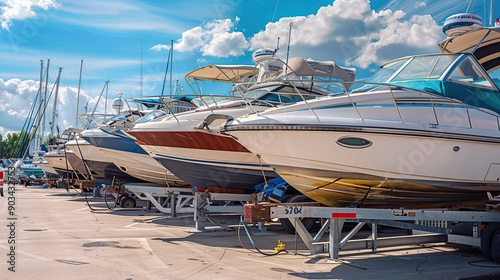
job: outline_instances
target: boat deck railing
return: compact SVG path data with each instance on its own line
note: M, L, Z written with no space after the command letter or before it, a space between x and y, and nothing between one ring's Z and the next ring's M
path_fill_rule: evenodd
M458 109L464 112L467 117L467 127L474 128L473 119L471 115L472 110L478 111L484 114L490 118L496 120L496 129L500 131L500 115L493 111L488 109L470 105L459 100L441 95L437 92L429 92L419 89L398 85L382 83L362 82L344 82L332 81L310 80L309 85L313 85L317 88L321 88L320 84L324 84L323 88L329 89L325 93L329 95L340 96L345 96L349 99L349 104L342 104L342 106L350 105L354 109L360 120L364 123L368 116L364 115L362 108L377 106L392 106L397 114L397 120L402 123L410 121L403 116L402 108L412 104L426 104L432 109L433 121L428 124L436 127L441 124L446 123L443 116L439 116L436 108L443 107L448 107ZM390 104L374 103L374 99L363 93L387 94L389 98L385 99L384 102L389 101ZM296 88L295 94L302 96L301 92L296 85L299 83L303 86L306 82L302 80L300 81L285 81ZM309 105L310 101L302 97L305 104L314 115L319 118L313 106ZM471 100L477 97L470 95ZM375 101L380 102L380 100Z

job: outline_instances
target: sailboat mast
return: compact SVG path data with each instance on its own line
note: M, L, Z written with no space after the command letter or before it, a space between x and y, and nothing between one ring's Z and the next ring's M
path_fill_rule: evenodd
M172 50L173 41L172 39L171 43L171 47L169 51L169 54L167 60L166 68L165 70L163 83L161 95L162 97L164 93L164 89L166 81L167 74L169 69L169 65L171 62L171 57L173 49ZM172 94L171 87L171 80L170 83L170 95ZM170 80L172 79L170 76Z
M107 97L107 89L109 81L106 81L101 92L94 108L91 115L93 116L95 113L97 109L97 107L99 104L101 99L105 89L106 91L106 99ZM105 115L106 113L106 107L105 109Z
M172 74L173 64L172 66L173 58L173 40L171 40L170 53L170 58L169 56L171 66L170 67L170 97L172 97Z
M106 88L105 101L105 105L104 118L106 121L107 117L107 109L108 93L108 83L106 83Z
M40 112L44 112L45 108L43 106L44 100L42 95L43 87L43 80L44 60L40 60L41 64L40 71L39 92L39 113L38 118L36 122L38 127L40 124L42 119L42 115L40 115ZM41 143L43 143L43 131L38 130L37 136L35 138L35 147L38 153Z
M60 67L56 83L56 86L54 99L54 103L52 115L51 130L51 139L55 139L54 138L55 123L57 115L57 106L58 92L60 80L60 75L62 71L62 67ZM54 144L56 143L51 143Z
M50 59L47 59L47 65L45 75L46 75L44 92L43 101L44 103L43 105L44 111L47 106L48 103L47 98L48 80L49 75L49 71ZM41 135L44 135L45 134L45 130L46 116L47 115L43 114L43 117L41 129L43 134Z
M82 70L83 62L83 58L81 61L79 77L78 89L77 96L76 114L75 127L78 128L78 124L79 108L80 93L81 83Z
M143 46L142 45L142 40L141 43L141 49L140 56L141 60L140 75L140 97L144 96L143 95L143 49L142 51Z

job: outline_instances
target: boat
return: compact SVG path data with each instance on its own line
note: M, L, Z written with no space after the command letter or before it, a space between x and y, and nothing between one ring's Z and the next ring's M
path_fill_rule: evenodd
M24 160L18 159L18 160L14 165L15 167L20 169L24 174L27 177L31 179L40 179L46 177L46 175L42 168L36 165L30 160Z
M62 178L76 180L85 180L90 178L91 174L87 170L83 162L73 151L69 149L63 144L58 146L59 147L48 152L43 156L44 161L46 161L49 166L53 168L58 175Z
M227 121L220 132L234 139L267 163L285 180L301 193L322 204L334 207L370 207L379 208L406 207L453 207L484 206L488 191L497 196L500 192L500 95L498 73L500 66L500 27L474 29L438 43L442 53L403 57L386 63L364 83L355 83L342 94L321 97L244 116Z
M42 169L44 173L46 178L52 180L60 178L60 176L57 172L47 161L42 159L34 164Z
M157 108L162 105L164 108L152 110L148 113L133 123L127 123L127 127L122 125L125 115L118 116L110 120L107 124L95 129L85 131L81 133L81 137L93 145L100 148L120 170L129 175L154 185L161 186L184 187L189 185L177 177L171 172L161 165L154 159L143 149L135 143L135 139L124 133L137 123L148 122L171 112L176 113L194 109L196 106L190 102L192 98L186 95L181 95L170 98L154 97L132 98L128 100L136 104L144 105L148 108Z
M332 62L323 62L298 58L291 58L288 65L275 57L258 56L258 60L247 75L242 76L243 70L235 71L231 67L209 66L196 69L186 75L188 81L193 78L205 80L224 80L234 83L240 90L240 97L204 106L192 111L165 117L156 121L138 124L127 133L136 138L138 144L160 163L182 180L201 190L208 189L221 192L255 193L255 185L278 176L271 167L232 138L226 135L212 133L211 128L216 126L220 119L233 118L252 112L258 112L278 105L312 98L329 93L326 84L312 79L316 76L320 76L326 80L336 79L336 75L341 68ZM354 79L355 69L344 69L341 73L348 79ZM249 75L260 79L254 80L244 77ZM264 69L266 73L258 72L254 69Z
M88 137L83 137L81 136L95 128L89 127L88 129L76 131L74 139L68 141L64 144L66 149L73 152L72 154L77 156L78 158L77 162L82 161L87 172L85 178L93 180L105 180L110 181L115 179L121 182L143 182L143 180L133 177L120 170L100 148L91 144ZM131 123L142 116L140 112L136 111L131 112L127 112L116 115L110 120L120 122L124 125ZM73 129L69 128L64 131L70 131ZM97 122L99 127L103 123ZM95 120L91 122L95 124Z

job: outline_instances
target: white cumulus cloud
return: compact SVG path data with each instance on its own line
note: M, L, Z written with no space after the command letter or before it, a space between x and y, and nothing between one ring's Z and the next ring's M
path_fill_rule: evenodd
M155 51L169 50L170 48L171 47L163 44L158 44L153 46L149 49Z
M235 31L235 24L240 20L237 17L234 22L230 19L214 20L210 22L206 23L201 26L197 26L182 33L182 37L174 45L174 49L181 52L200 51L203 56L224 57L243 55L245 50L248 48L248 43L242 32Z
M37 16L37 10L47 10L51 8L55 8L60 5L54 0L0 0L0 22L3 29L8 30L12 24L12 21L16 20L18 21L23 20L28 18L32 18Z
M320 60L333 60L337 62L362 68L368 68L373 64L378 64L402 55L432 52L437 50L436 45L443 36L440 28L430 15L413 15L408 19L404 11L385 9L377 12L371 9L369 0L335 0L332 5L321 7L316 14L305 16L282 18L276 22L268 23L264 29L253 36L250 40L250 50L266 47L274 47L280 37L280 49L278 53L282 58L287 47L290 23L293 23L290 44L290 55L308 57Z
M38 108L38 100L39 81L15 79L10 79L6 81L0 78L0 116L0 129L3 133L14 132L19 132L23 124L30 115L30 111L34 103L37 110ZM61 133L66 128L70 126L75 127L76 117L76 103L78 88L60 85L58 93L57 104L57 119L56 124ZM85 113L84 107L86 104L88 113L91 114L100 96L89 96L89 94L81 90L80 93L79 114ZM54 84L49 84L47 93L52 95L47 97L47 108L45 109L46 119L46 133L48 133L49 127L49 122L52 117L55 91ZM105 112L105 100L101 98L96 112L101 114ZM106 113L114 113L111 107L112 100L108 98Z

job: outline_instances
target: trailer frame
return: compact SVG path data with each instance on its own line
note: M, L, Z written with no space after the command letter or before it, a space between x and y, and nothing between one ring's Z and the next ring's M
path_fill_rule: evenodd
M416 209L388 209L352 208L313 206L298 203L288 204L261 204L257 207L269 208L269 218L289 219L297 233L308 248L311 254L328 253L331 259L339 259L340 250L369 249L376 253L378 247L396 246L427 243L446 242L482 248L481 236L482 226L488 223L500 223L500 212L491 212L482 210ZM377 225L383 225L412 230L414 235L378 238L377 231ZM323 221L321 228L314 236L304 227L301 218L317 218ZM352 240L353 236L367 223L372 225L372 235L366 239L360 240ZM341 232L345 222L357 222L356 226L341 240ZM328 232L328 242L321 242L320 239ZM252 206L257 204L248 204Z

